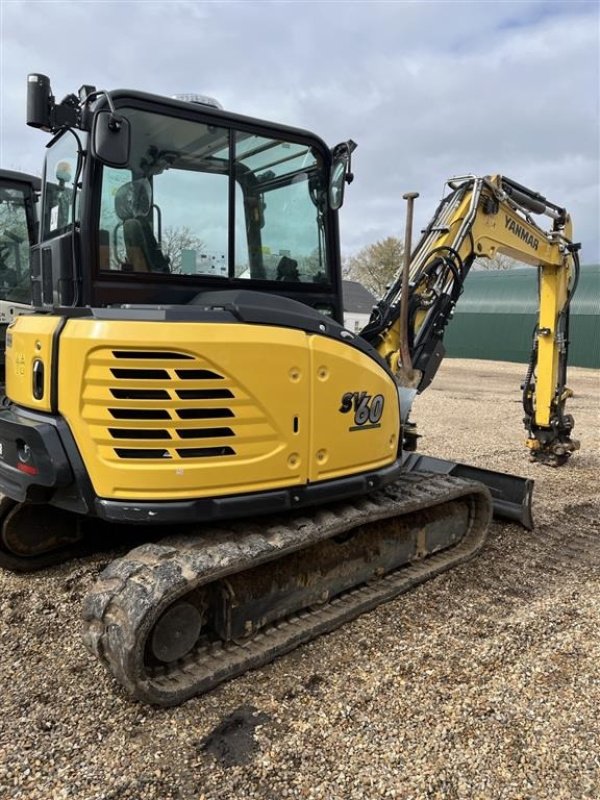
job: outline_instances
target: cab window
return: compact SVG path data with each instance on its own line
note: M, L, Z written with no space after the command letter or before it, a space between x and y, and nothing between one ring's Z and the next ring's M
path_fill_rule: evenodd
M27 209L27 203L30 197L29 191L18 187L2 186L0 190L0 298L28 304L31 299L29 264L30 230Z
M131 139L129 163L123 169L102 168L100 227L100 270L131 273L161 273L175 281L178 277L202 276L221 280L240 279L317 283L328 283L325 230L326 197L323 159L312 145L267 138L219 126L133 109L119 110L130 121Z
M43 238L47 239L52 238L66 232L73 221L74 184L78 158L77 139L67 130L51 146L48 150L46 158L43 207L44 213Z

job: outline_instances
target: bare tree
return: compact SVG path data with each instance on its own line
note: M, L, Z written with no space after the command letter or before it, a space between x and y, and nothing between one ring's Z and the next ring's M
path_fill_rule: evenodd
M203 252L205 246L203 241L186 226L176 227L171 226L162 231L161 246L162 254L169 259L171 273L180 273L182 268L182 260L184 251L189 250L194 251L198 254Z
M474 269L485 270L509 270L519 265L517 261L501 253L497 253L493 258L478 258L475 262Z
M359 282L372 292L377 297L381 297L401 267L404 249L403 244L398 238L390 236L363 248L355 255L350 257L345 264L345 276Z

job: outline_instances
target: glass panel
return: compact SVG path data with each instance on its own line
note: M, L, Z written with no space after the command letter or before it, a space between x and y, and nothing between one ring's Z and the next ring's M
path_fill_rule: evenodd
M251 278L250 274L248 244L248 236L249 232L246 223L246 212L244 204L244 195L240 185L236 181L235 206L235 276L241 278Z
M100 223L100 268L130 272L158 272L173 275L207 275L218 277L228 277L228 205L229 165L228 150L229 134L226 129L135 110L123 110L131 124L131 152L129 164L123 169L103 168Z
M73 181L75 177L78 155L76 138L70 133L66 131L48 150L46 158L44 209L44 238L47 239L64 233L72 222Z
M311 148L305 145L264 138L244 133L238 133L236 139L236 160L252 171L256 176L258 180L265 180L271 177L283 175L314 166L315 158Z
M236 177L245 201L236 203L236 243L246 237L248 253L246 264L236 255L236 276L290 282L327 282L325 246L325 221L326 195L319 155L308 146L239 133L236 136ZM245 214L240 213L240 205L245 205Z
M127 260L123 238L122 224L115 210L115 198L120 188L132 180L131 171L104 167L103 172L101 200L100 229L100 262L103 269L120 270L121 264Z
M226 128L130 109L121 110L131 123L131 156L126 169L103 169L100 227L100 269L228 278L231 259L234 277L313 283L326 282L325 231L326 192L321 157L309 146L237 132L234 173L230 176L230 132ZM229 254L229 223L234 220L235 253ZM230 193L230 181L234 181L235 194Z
M16 302L29 303L31 299L31 285L29 271L29 233L24 191L17 188L0 187L0 299L7 299Z
M228 277L228 175L171 169L154 178L154 202L156 206L155 214L160 213L162 217L162 251L169 260L170 272L174 274L203 274L224 277Z

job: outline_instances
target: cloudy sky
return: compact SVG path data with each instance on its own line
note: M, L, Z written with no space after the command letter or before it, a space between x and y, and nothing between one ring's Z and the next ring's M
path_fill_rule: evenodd
M356 2L308 0L301 2L208 2L71 0L0 0L1 166L40 173L45 135L24 125L26 76L31 71L49 74L57 99L88 82L102 88L133 88L167 95L192 91L216 96L227 109L314 130L331 145L350 137L359 143L354 162L355 177L342 212L342 250L347 254L388 235L402 235L404 213L403 192L420 191L415 222L421 228L432 215L446 178L454 175L504 173L571 210L577 239L583 243L583 263L600 262L599 137L599 0L518 0Z

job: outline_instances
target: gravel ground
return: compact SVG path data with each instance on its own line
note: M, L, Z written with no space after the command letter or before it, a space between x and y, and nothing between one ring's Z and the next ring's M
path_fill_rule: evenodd
M80 600L110 555L91 556L32 576L0 575L0 797L28 800L198 800L308 798L350 800L354 798L456 798L556 800L600 797L600 640L599 421L600 373L573 368L570 383L576 394L571 403L583 449L560 471L529 463L523 452L519 394L522 366L478 361L446 361L430 390L418 400L413 413L423 432L421 451L536 478L533 534L512 524L493 523L488 544L476 559L258 671L253 672L177 709L155 710L130 701L82 647L79 636Z

